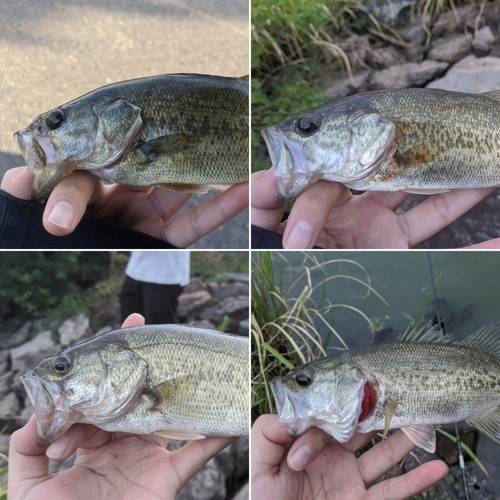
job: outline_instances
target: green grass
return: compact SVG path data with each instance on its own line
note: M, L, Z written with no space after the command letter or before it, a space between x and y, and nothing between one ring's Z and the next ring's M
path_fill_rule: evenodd
M203 282L211 282L223 280L225 279L224 275L228 273L240 272L243 273L248 273L249 267L248 252L229 251L223 252L218 251L216 252L193 251L191 254L191 275L199 277Z

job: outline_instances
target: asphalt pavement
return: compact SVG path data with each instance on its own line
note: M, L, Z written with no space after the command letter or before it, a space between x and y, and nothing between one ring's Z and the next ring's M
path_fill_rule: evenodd
M72 0L68 1L50 0L0 0L0 178L6 169L25 164L13 136L14 132L25 127L38 115L94 89L113 82L157 74L185 72L237 76L249 74L249 0L109 0ZM190 248L248 248L248 209ZM191 198L188 207L216 194L212 191L206 195L196 195Z

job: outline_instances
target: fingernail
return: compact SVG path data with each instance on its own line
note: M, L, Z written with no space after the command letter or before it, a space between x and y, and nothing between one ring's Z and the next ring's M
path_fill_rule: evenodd
M306 221L298 221L294 226L291 231L286 241L286 245L284 241L284 247L288 249L304 249L312 247L312 240L314 233L314 228Z
M52 223L58 226L63 228L67 228L71 227L75 216L75 209L72 204L66 201L60 201L55 204L48 216L48 220Z
M54 461L61 460L65 453L69 444L69 440L63 437L50 444L46 451L46 456L50 459Z
M296 471L300 471L305 468L312 457L313 453L311 447L307 445L304 445L298 449L292 456L288 458L288 464L290 468Z

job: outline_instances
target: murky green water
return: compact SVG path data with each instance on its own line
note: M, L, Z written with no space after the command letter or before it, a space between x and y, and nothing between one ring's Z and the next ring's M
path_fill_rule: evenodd
M411 319L415 318L432 289L432 284L429 257L433 267L440 312L444 317L447 330L458 339L462 339L474 332L477 328L494 321L500 321L500 252L444 251L422 252L394 251L390 252L350 251L306 253L296 252L281 252L288 262L283 261L278 254L274 254L276 280L283 271L283 282L292 279L309 267L313 286L329 278L314 294L313 298L318 304L322 302L323 292L331 303L348 305L359 309L369 318L377 330L390 326L398 331L406 327ZM328 317L350 347L356 347L382 341L394 341L395 334L374 339L367 321L350 309L336 308ZM388 306L373 293L367 294L366 286L346 278L331 278L335 276L348 276L366 281L365 272L348 259L363 266L370 279L371 285L387 302ZM436 317L435 302L430 300L425 310L427 320ZM307 283L303 277L292 290L290 296L297 296ZM315 268L308 255L321 262L333 261L320 268ZM340 345L332 341L332 347Z

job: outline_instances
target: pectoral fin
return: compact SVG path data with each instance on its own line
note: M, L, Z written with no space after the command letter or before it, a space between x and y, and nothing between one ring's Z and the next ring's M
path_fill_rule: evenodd
M165 189L173 191L182 192L190 192L202 194L208 192L209 188L208 186L196 184L167 183L160 183L155 186Z
M434 453L436 448L436 439L435 428L431 425L426 425L422 426L410 426L402 427L402 430L411 441L417 446L431 453Z
M143 162L155 162L163 156L172 155L185 151L195 146L198 141L197 137L193 135L183 134L172 134L168 135L162 136L147 142L138 147L138 149L145 157Z
M154 403L154 409L158 410L179 404L180 404L191 398L195 386L198 382L198 378L194 375L188 374L190 375L182 375L168 380L147 391L152 396Z
M157 430L154 434L167 438L171 439L184 440L198 440L205 439L206 436L197 433L185 431L165 430Z
M383 434L384 438L386 437L387 433L390 428L390 424L395 411L397 407L397 403L393 400L391 398L387 398L387 399L384 404L385 425Z
M412 194L425 195L431 195L443 193L451 191L448 189L410 189L408 190L404 190L404 192Z

